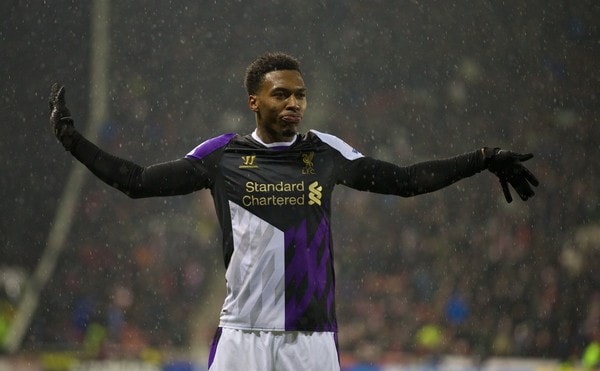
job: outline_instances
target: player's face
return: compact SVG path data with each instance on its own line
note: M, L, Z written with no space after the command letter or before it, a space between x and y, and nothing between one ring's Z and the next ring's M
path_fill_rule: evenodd
M257 133L262 140L267 143L291 141L298 132L298 127L305 111L307 103L306 98L306 89L302 76L298 71L288 70L271 71L266 74L259 90L255 95L251 95L248 100L250 109L256 113L257 123Z

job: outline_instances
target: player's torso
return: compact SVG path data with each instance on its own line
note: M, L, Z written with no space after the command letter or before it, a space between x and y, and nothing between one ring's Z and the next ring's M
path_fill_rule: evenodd
M335 181L335 152L319 141L300 141L285 149L267 148L247 138L235 138L223 151L218 164L219 170L213 192L218 207L221 211L227 254L231 254L226 275L228 292L221 316L221 326L271 330L331 330L335 328L335 317L333 301L334 280L330 236L329 213L331 194Z

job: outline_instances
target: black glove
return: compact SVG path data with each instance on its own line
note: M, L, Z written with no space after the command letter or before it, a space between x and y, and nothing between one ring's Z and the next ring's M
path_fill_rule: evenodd
M509 184L516 190L522 200L524 201L530 198L535 194L531 186L532 185L537 187L539 183L538 179L521 163L532 158L534 154L521 154L497 148L490 148L486 147L482 149L487 169L498 177L505 197L508 203L512 202L512 197L508 185Z
M72 147L74 143L74 123L69 110L66 106L65 95L65 90L64 86L59 86L56 82L52 86L49 100L50 118L50 122L54 133L57 138L68 152Z

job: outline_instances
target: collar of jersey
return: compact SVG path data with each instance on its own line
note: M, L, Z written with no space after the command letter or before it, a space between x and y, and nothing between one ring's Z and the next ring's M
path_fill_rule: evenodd
M252 133L252 138L260 143L266 147L270 148L281 147L286 148L290 146L297 140L297 136L294 136L294 137L291 141L287 142L280 142L266 143L261 140L257 134L256 128Z

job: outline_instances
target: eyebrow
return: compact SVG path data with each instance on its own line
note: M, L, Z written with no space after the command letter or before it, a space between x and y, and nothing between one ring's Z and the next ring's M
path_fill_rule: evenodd
M294 92L299 92L306 93L307 89L308 88L304 87L296 89L292 89L284 87L275 87L270 91L275 92L282 91L289 92L293 91Z

